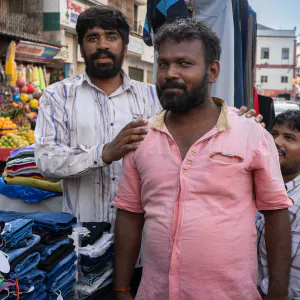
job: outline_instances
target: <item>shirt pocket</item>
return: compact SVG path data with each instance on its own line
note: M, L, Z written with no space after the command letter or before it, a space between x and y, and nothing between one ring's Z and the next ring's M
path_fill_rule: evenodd
M244 158L243 157L239 155L234 153L228 152L214 151L216 152L210 152L209 155L210 160L214 162L226 165L236 165L241 164L244 162Z

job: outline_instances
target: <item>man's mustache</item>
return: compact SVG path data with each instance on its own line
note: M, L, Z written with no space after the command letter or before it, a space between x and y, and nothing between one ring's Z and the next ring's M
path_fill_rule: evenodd
M161 91L162 92L167 89L181 89L185 91L187 91L187 86L183 83L182 83L175 81L167 81L166 83L162 84L159 88Z
M100 50L100 49L96 51L91 55L91 60L93 61L100 57L100 55L106 55L108 59L109 58L110 58L114 60L116 56L115 55L115 54L108 50Z

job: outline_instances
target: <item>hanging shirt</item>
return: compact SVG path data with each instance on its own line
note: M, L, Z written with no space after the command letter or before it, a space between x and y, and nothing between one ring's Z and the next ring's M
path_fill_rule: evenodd
M256 233L254 219L256 210L275 210L292 205L285 190L280 170L278 154L272 136L258 124L238 115L235 110L228 110L224 101L214 98L215 103L223 107L218 121L214 128L193 144L183 161L178 147L164 123L166 111L154 118L148 134L138 150L124 157L124 172L114 204L121 209L136 213L144 214L145 220L143 235L143 274L136 300L156 299L161 300L261 300L256 287L257 279L257 266Z
M220 38L222 51L220 62L220 74L216 83L212 85L212 95L224 99L229 106L234 106L234 30L232 4L232 0L193 0L195 15L195 19L198 21L202 21L212 28Z
M109 96L93 84L85 72L83 75L63 80L48 87L41 98L38 118L35 133L35 139L36 147L35 154L37 166L46 178L57 180L62 179L63 191L63 211L72 213L82 222L100 221L109 222L114 226L116 212L111 202L116 194L122 167L122 161L117 161L107 166L102 159L102 153L104 145L112 141L118 134L124 126L140 117L147 119L155 115L161 108L157 98L155 88L151 85L131 80L123 72L123 85Z
M295 202L293 206L289 207L289 213L291 222L292 242L292 255L290 276L289 289L289 299L300 299L300 229L300 174L295 179L285 184L289 197ZM258 235L258 271L259 277L258 286L260 287L264 294L268 293L269 282L268 267L267 255L265 239L265 221L264 216L259 212L255 218Z

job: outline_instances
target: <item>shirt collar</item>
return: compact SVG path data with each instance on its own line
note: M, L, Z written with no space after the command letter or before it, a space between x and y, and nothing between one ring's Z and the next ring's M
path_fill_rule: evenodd
M121 75L123 79L122 89L125 91L126 90L130 89L133 85L131 80L128 75L125 71L121 70ZM82 76L82 80L78 83L81 84L86 81L90 86L95 87L98 89L92 82L90 78L86 72L86 70L85 69Z
M285 184L286 188L288 193L293 189L300 185L300 175L297 176L297 177L290 181Z
M218 130L218 132L221 132L230 129L230 126L228 116L228 108L226 102L220 98L212 97L212 99L216 105L220 106L221 108L221 112L218 119L216 126ZM165 124L164 120L167 112L166 109L159 114L157 115L152 123L151 128L156 130L161 131Z

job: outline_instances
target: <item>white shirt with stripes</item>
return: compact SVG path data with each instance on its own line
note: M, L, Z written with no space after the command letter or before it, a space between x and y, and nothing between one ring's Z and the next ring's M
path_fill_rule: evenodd
M122 71L123 83L112 95L107 95L93 84L87 74L66 79L47 87L41 99L35 134L36 152L35 151L37 165L45 177L54 180L62 180L63 192L63 211L73 213L81 222L102 221L111 223L114 229L116 210L112 205L112 201L116 195L122 169L122 160L106 165L102 159L102 151L105 144L110 142L114 139L124 126L140 117L147 119L153 116L161 110L154 86L132 80Z

